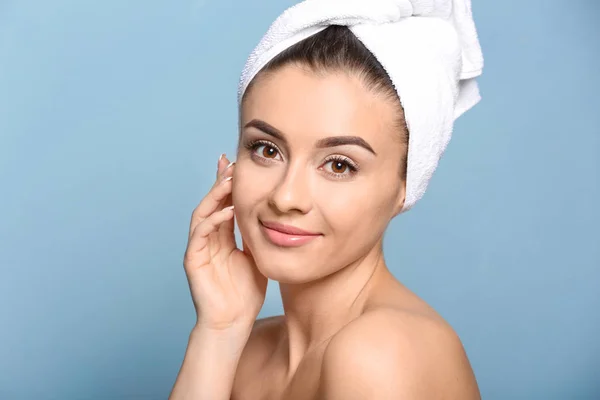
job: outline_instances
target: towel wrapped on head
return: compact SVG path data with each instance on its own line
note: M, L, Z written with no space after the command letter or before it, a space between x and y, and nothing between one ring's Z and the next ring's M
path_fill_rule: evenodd
M331 25L345 25L370 50L387 72L397 92L403 108L409 135L406 182L406 197L402 212L407 211L422 197L444 151L451 137L454 121L481 100L476 77L482 74L483 58L472 15L470 0L306 0L285 10L273 23L249 57L242 72L238 89L238 104L241 105L242 97L250 82L268 62L284 50Z

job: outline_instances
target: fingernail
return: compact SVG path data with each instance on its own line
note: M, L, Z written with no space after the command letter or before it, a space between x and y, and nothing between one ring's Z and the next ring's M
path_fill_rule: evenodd
M232 210L234 209L234 205L227 207L222 210L224 211Z
M225 170L226 170L235 164L235 162L231 162L226 166Z
M219 158L218 161L220 162L222 160L225 155L225 153L222 153Z
M224 178L221 183L224 183L233 179L233 177L229 176L231 177Z

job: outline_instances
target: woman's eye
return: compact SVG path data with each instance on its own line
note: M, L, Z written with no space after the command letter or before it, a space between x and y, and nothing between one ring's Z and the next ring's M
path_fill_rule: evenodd
M349 177L353 175L358 171L358 167L350 160L342 159L331 159L323 165L324 170L334 177L338 178L342 178Z
M277 156L279 156L278 150L275 147L263 144L261 144L256 147L255 152L261 157L268 159L277 159Z
M348 164L342 161L332 160L327 163L327 164L331 164L331 168L330 166L331 171L337 174L343 174L348 168Z

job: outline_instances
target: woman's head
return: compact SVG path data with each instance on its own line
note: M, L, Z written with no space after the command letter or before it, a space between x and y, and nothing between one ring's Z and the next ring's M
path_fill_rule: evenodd
M408 134L400 101L386 72L375 58L346 27L332 26L283 51L262 69L245 91L240 110L241 132L234 177L233 198L238 223L245 244L251 251L261 272L269 278L287 283L300 283L314 280L330 274L364 257L379 243L390 220L401 211L405 196L406 164ZM274 223L289 225L317 234L313 239L298 247L284 247L274 244L272 234L265 226Z

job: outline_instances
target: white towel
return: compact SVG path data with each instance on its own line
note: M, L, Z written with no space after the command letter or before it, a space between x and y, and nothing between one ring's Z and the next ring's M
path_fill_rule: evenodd
M430 179L450 139L455 119L481 100L476 77L482 74L483 58L472 15L470 0L306 0L287 9L275 20L248 59L241 75L238 91L238 105L251 80L268 61L287 48L331 25L346 25L374 55L386 70L396 89L404 109L409 135L407 167L406 197L403 212L411 208L423 195Z

